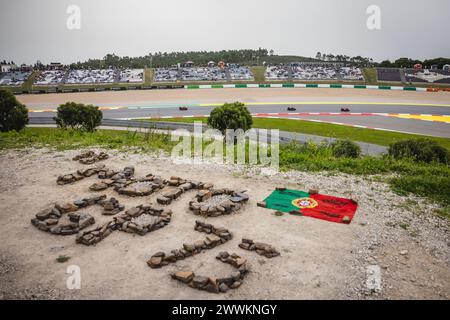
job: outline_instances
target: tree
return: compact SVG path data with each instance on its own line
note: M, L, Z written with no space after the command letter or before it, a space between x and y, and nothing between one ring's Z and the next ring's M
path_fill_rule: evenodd
M95 128L101 124L102 116L102 112L96 106L90 105L78 104L74 102L67 102L67 103L60 105L57 110L57 115L54 119L59 127L64 129L69 128L83 130L89 132L95 131Z
M215 129L220 130L224 135L227 129L242 129L245 131L249 130L252 126L253 123L251 114L250 113L243 103L237 102L232 103L225 103L223 106L213 109L207 121L208 125Z
M380 67L392 67L392 62L391 64L390 60L385 60L380 63Z
M8 90L0 90L0 131L3 132L11 131L13 130L18 131L22 130L29 121L28 110L25 105L18 102L16 98L12 92Z

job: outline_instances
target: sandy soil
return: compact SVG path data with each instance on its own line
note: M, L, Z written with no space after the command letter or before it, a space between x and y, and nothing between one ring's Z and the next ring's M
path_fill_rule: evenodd
M75 236L57 236L37 230L29 222L35 213L54 201L70 201L89 194L88 188L97 178L91 177L71 185L59 186L55 182L58 175L71 172L84 166L70 159L79 152L55 152L47 150L4 151L0 156L0 298L41 299L87 299L137 299L218 299L396 299L401 298L450 299L450 245L448 221L433 216L431 212L436 206L420 199L411 207L411 198L400 197L390 192L385 184L352 176L293 172L273 175L255 168L230 167L214 165L178 165L165 158L156 158L131 152L108 151L112 156L103 163L114 169L121 169L128 164L136 166L136 177L155 172L165 178L175 175L198 180L214 182L215 186L249 190L250 201L241 212L234 215L207 219L209 223L228 228L234 236L231 241L206 252L161 269L150 269L146 264L147 259L158 251L168 251L181 247L184 242L203 239L204 235L193 230L195 220L200 219L188 210L188 201L195 191L188 192L170 206L174 213L171 223L164 228L141 237L117 231L94 247L87 247L75 243ZM326 194L353 198L360 203L354 221L349 225L337 224L310 218L285 215L277 218L271 210L258 208L255 203L266 197L278 185L304 190L316 185ZM252 271L241 287L222 295L213 294L189 288L171 279L169 273L176 270L192 269L198 274L210 276L224 276L233 271L232 267L221 263L214 258L219 252L224 250L237 253L247 259ZM237 247L242 236L271 244L281 251L281 257L267 259ZM382 292L372 292L366 288L366 270L369 265L379 265L382 273ZM81 269L81 290L66 289L66 267L77 264ZM105 194L115 197L128 208L135 205L154 202L156 195L140 198L131 198L119 195L108 189ZM95 206L86 210L100 223L111 219L100 215L101 208ZM67 255L72 258L63 264L54 260L61 255Z
M248 88L241 89L197 90L178 89L174 90L135 90L114 92L90 92L32 95L22 95L16 96L21 102L34 109L54 107L69 101L99 105L121 106L150 103L154 104L175 103L189 104L206 103L217 103L237 101L250 102L278 102L291 101L296 102L307 101L332 102L336 101L373 102L399 102L448 104L450 100L450 92L431 93L427 92L417 92L372 90L338 89L317 88L313 89L295 88L272 88L268 89Z

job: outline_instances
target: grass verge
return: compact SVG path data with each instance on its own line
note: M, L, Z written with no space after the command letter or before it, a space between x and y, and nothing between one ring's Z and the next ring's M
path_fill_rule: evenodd
M425 136L386 131L358 128L340 125L322 123L318 123L298 120L280 119L253 118L253 127L265 129L278 129L282 131L293 132L308 134L341 139L352 139L350 140L375 144L384 146L388 146L389 144L400 140L414 138L423 138ZM206 118L171 118L169 119L141 119L141 121L152 121L177 122L192 123L196 121L206 122ZM450 139L427 136L426 138L437 141L441 145L450 150Z

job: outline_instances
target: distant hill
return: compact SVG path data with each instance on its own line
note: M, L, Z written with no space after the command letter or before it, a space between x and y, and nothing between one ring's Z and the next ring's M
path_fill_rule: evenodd
M178 63L184 63L191 60L196 66L206 65L211 61L217 62L222 61L226 63L235 63L248 66L253 66L260 65L264 62L271 64L275 64L305 61L319 61L315 59L298 56L288 56L269 54L269 50L260 48L257 50L248 49L236 50L209 51L173 52L163 52L151 53L145 56L137 57L121 57L114 54L108 54L102 59L91 59L87 61L71 64L70 67L78 69L85 68L104 68L108 67L127 68L162 67L168 67L176 65Z

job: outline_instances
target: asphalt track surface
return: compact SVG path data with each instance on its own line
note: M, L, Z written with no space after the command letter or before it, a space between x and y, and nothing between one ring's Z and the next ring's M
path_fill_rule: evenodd
M416 103L357 103L339 103L327 102L322 104L317 102L279 102L253 102L246 105L252 114L262 114L261 117L269 117L287 119L296 119L357 126L424 135L450 138L450 104ZM105 106L101 107L105 119L125 119L192 116L207 116L218 103L188 105L188 111L179 111L179 103L156 105L150 103L141 105ZM31 112L29 117L52 117L56 114L42 108L36 112ZM350 113L340 113L341 105L350 108ZM288 106L296 107L296 111L287 111ZM299 116L295 113L304 113Z

